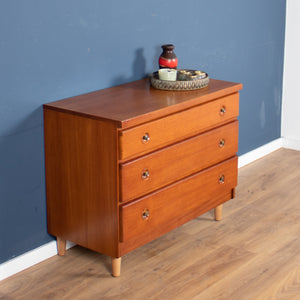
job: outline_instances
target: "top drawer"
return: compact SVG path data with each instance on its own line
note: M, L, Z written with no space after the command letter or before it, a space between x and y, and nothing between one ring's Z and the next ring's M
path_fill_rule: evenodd
M152 151L185 138L195 135L200 132L226 122L238 116L239 110L239 93L235 93L218 99L189 109L175 114L169 115L163 118L126 130L120 132L119 141L119 156L121 160L138 156Z

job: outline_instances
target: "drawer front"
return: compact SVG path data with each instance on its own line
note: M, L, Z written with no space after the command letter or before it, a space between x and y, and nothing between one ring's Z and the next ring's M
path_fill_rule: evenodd
M235 93L217 100L206 103L178 113L167 116L163 118L126 130L120 132L119 141L119 155L121 160L138 156L155 150L172 143L197 134L205 130L226 122L238 116L239 108L239 94Z
M231 198L231 191L237 184L237 156L224 162L189 177L145 197L139 199L133 202L124 204L120 208L120 240L124 242L135 238L140 237L146 241L152 237L156 237L169 231L207 211L228 200Z
M120 200L124 202L141 196L201 170L222 161L234 156L238 149L238 121L236 121L204 133L197 136L176 144L129 162L120 165Z

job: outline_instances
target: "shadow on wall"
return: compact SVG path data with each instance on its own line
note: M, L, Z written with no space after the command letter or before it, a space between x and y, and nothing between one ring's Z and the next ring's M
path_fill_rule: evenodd
M146 59L144 53L144 48L137 48L135 52L135 57L132 66L132 75L128 77L124 76L125 75L118 76L112 80L111 85L112 86L120 85L121 84L130 82L141 79L147 78L150 74L146 72ZM155 51L154 52L155 54L151 63L152 64L151 69L155 72L158 68L158 59L162 51L160 45L155 47Z
M46 223L46 210L45 189L44 166L43 118L43 112L42 107L39 107L7 134L0 137L0 155L1 159L0 178L0 234L1 238L0 249L0 263L41 245L53 239L47 234Z
M127 77L123 75L118 76L112 80L111 85L112 86L120 85L121 84L131 82L138 79L146 78L146 60L144 56L144 49L142 48L138 48L135 52L135 58L132 67L132 76L128 77Z

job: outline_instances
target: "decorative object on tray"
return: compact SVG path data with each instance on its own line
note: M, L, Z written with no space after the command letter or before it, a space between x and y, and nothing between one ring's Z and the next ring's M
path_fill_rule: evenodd
M175 81L176 81L177 77L177 71L176 69L162 68L164 69L159 69L158 72L158 76L160 80Z
M176 80L163 80L161 75L159 74L160 70L151 74L150 77L150 82L153 87L157 89L164 90L179 90L177 91L186 90L191 90L200 89L208 86L209 78L208 74L202 71L196 70L191 70L181 69L177 71L177 75Z
M175 47L174 45L170 44L166 44L161 46L163 50L163 51L159 58L159 68L167 68L176 69L178 64L178 60L173 50Z

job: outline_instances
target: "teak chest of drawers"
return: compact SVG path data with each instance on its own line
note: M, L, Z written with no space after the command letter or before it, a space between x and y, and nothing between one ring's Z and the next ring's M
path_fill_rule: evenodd
M222 203L234 197L234 191L237 184L237 165L239 96L240 84L211 79L208 88L186 92L163 91L152 89L146 79L70 98L44 105L45 155L48 232L57 237L58 255L65 255L66 240L112 257L113 276L119 276L120 272L121 256L210 210L215 208L215 218L220 220Z

